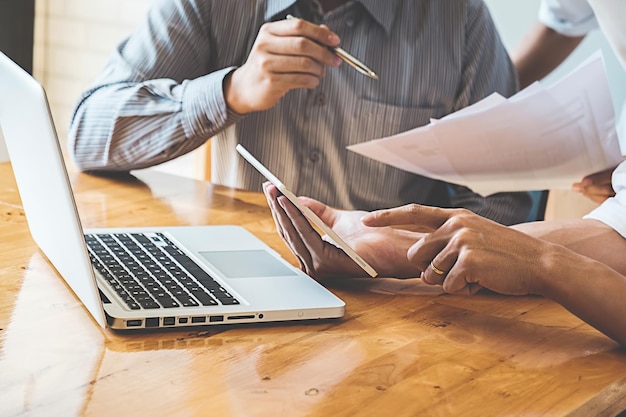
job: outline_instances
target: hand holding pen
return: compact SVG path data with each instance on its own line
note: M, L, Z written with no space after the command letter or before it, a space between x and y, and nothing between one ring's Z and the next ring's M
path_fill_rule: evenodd
M327 27L314 24L301 19L287 19L281 21L266 23L261 28L246 62L230 74L224 81L224 96L230 109L240 114L270 109L290 90L302 88L313 89L318 86L321 78L325 73L325 66L338 67L342 61L338 47L341 39Z
M352 66L359 72L373 79L377 80L379 79L378 75L363 63L347 52L339 46L335 46L333 47L329 47L329 49L345 62ZM291 15L287 15L287 19L296 19Z

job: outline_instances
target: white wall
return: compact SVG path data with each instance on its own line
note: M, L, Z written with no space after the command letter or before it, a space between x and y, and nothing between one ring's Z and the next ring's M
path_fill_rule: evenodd
M107 58L117 44L134 29L138 22L145 13L151 0L36 0L34 67L33 74L46 88L52 111L60 138L66 137L72 109L81 92L88 87L102 68Z
M72 109L81 92L91 83L102 67L106 59L116 44L135 28L139 20L146 12L151 0L36 0L35 9L35 23L33 75L46 89L56 127L61 141L66 138ZM0 161L4 155L0 145Z
M133 31L144 16L153 0L36 0L35 21L35 35L33 75L46 89L51 109L60 140L64 142L67 136L72 109L81 93L92 83L116 45ZM165 166L160 169L173 171L183 175L192 170L193 164L185 161L172 168ZM0 139L0 161L8 159L4 146L4 141Z
M599 30L593 30L585 39L574 52L565 62L543 81L548 84L562 77L589 56L599 49L603 51L611 91L616 112L620 110L626 99L626 73L618 61L605 38ZM537 13L540 1L536 0L511 1L505 0L484 0L491 12L505 46L511 51L520 41L525 33L537 20Z

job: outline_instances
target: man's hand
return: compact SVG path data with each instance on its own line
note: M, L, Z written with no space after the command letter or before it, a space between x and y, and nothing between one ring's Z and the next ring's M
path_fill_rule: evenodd
M612 186L612 174L616 167L610 169L586 176L579 182L572 185L573 190L578 192L597 203L601 203L610 197L614 196L615 192Z
M422 237L421 233L391 228L373 228L364 226L360 219L367 212L359 211L342 211L331 208L316 200L300 197L300 201L309 208L340 236L367 262L383 277L397 277L402 278L419 276L419 271L406 257L407 249ZM279 234L298 259L302 270L314 278L323 279L333 277L364 277L369 276L344 251L320 236L301 212L270 183L265 183L263 187Z
M466 293L473 294L483 287L499 293L513 295L536 294L537 278L544 276L541 261L545 248L550 244L484 218L464 209L444 209L413 204L393 209L376 211L363 216L362 221L366 226L385 227L396 225L418 225L433 230L412 246L408 251L408 259L423 272L421 276L424 282L435 285L442 285L444 290L449 293Z
M342 60L326 48L337 46L340 41L338 36L323 25L319 26L301 19L291 19L265 24L261 27L246 63L231 74L225 82L224 93L227 104L233 111L242 114L271 108L290 90L300 88L315 89L325 71L325 66L338 67Z

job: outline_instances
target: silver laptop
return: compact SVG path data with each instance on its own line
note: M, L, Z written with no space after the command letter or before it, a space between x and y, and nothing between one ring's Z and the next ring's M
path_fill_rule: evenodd
M100 326L118 329L135 329L333 318L344 316L345 303L310 277L288 263L267 245L242 227L232 225L153 228L82 229L81 224L45 93L41 85L6 56L0 53L0 122L27 219L31 234L41 250Z

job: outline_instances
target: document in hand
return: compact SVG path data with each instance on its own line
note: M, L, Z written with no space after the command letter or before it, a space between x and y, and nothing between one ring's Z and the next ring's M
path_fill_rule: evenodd
M598 52L561 80L547 88L537 82L507 99L495 93L472 105L421 127L392 136L347 147L351 151L407 171L436 179L467 186L479 194L488 195L496 192L550 189L566 189L586 175L616 166L622 159L615 126L615 117L602 55Z

